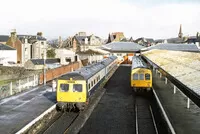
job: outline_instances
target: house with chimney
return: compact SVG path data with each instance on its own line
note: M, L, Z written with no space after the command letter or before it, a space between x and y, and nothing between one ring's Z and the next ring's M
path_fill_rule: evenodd
M67 46L65 47L75 52L79 52L86 51L90 49L94 49L102 45L102 39L99 37L92 34L92 35L87 36L85 32L79 32L79 33L72 37L70 37L65 41L63 42L63 46Z
M106 44L113 42L118 42L122 40L122 39L126 37L124 36L123 32L115 32L110 34L109 33L108 39Z
M146 38L142 37L137 39L134 41L134 42L143 46L148 47L154 45L155 45L155 43L154 39L150 38Z
M199 50L200 48L200 34L198 31L196 35L197 36L192 36L186 37L185 43L190 44L195 44L198 48Z
M17 35L17 33L15 29L11 31L11 34L6 44L16 49L17 51L17 63L23 65L24 65L24 63L30 59L42 59L45 55L46 57L46 52L47 46L46 39L43 37L41 32L38 32L37 35Z

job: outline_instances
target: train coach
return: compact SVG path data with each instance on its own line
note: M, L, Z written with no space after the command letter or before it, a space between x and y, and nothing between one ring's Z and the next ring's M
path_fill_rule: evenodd
M151 90L152 86L152 72L148 67L146 63L142 60L141 56L133 56L132 60L131 73L131 86L134 90L135 92L142 91L146 91L144 90L148 91Z
M57 79L57 92L56 90L57 98L57 109L64 111L79 110L83 110L87 103L89 103L89 100L91 96L95 91L98 87L108 75L114 66L115 67L117 64L117 58L116 56L113 56L106 58L101 61L81 68L75 71L66 74Z

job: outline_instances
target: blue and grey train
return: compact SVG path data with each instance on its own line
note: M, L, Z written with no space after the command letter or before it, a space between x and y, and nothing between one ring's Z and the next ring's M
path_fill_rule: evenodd
M86 104L89 103L89 100L98 87L108 75L113 68L117 65L117 58L116 56L112 56L107 58L106 58L99 62L86 66L62 76L58 79L57 80L57 109L65 110L69 110L74 109L83 110Z

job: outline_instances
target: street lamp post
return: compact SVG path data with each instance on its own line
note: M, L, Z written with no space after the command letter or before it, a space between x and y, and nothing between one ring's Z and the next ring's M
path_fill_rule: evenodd
M46 58L45 49L43 54L44 66L44 71L43 69L44 73L43 71L44 77L44 83L43 81L45 87L46 85Z

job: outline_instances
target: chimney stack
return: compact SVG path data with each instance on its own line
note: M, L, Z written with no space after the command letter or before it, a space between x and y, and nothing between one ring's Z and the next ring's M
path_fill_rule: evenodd
M37 32L37 36L42 36L43 33L41 32Z
M59 48L61 48L63 43L62 40L61 36L59 36L58 41Z
M11 41L14 43L16 40L17 35L16 34L16 29L12 29L11 32Z
M75 47L77 47L76 44L76 40L74 38L73 43L73 50L75 53L77 48Z

